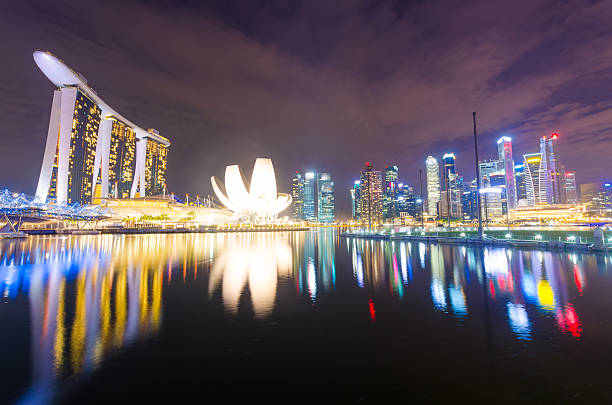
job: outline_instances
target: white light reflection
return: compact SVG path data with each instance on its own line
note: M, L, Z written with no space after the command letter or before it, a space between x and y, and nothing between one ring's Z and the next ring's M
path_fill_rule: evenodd
M507 304L508 316L511 329L518 339L525 340L531 340L531 326L526 309L523 304L515 304L508 302Z
M278 277L285 277L289 275L292 263L292 254L289 245L285 242L275 238L264 239L258 238L256 244L247 236L237 235L228 241L225 249L218 255L210 275L209 296L212 296L222 280L222 298L225 309L231 313L237 313L242 293L248 281L252 307L256 317L264 317L271 314L275 303Z

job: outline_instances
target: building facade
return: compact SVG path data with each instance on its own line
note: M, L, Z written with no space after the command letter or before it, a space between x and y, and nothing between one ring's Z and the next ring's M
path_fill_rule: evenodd
M513 158L512 143L512 138L504 136L497 141L498 149L498 158L504 174L504 183L506 191L506 195L507 207L510 209L516 209L518 201L517 196L517 191L515 177L515 167Z
M360 179L360 220L366 225L371 226L379 224L383 222L383 210L382 197L383 192L382 187L382 177L380 171L375 171L373 165L368 161L361 172Z
M437 207L440 200L440 173L438 161L432 156L428 156L425 163L426 165L427 189L427 200L428 214L431 216L437 216Z
M352 216L353 220L359 220L361 213L361 207L360 200L361 196L360 187L360 180L355 180L353 186L350 191L351 199L351 204Z
M83 204L98 203L103 199L113 196L124 197L129 190L129 197L134 197L137 190L136 183L141 182L140 195L144 197L146 186L151 190L165 189L165 174L167 163L167 152L170 142L156 132L145 131L120 115L109 106L88 86L87 81L51 53L36 51L33 55L37 65L49 80L58 88L54 93L44 156L36 192L36 196L42 201L54 201L60 204ZM143 139L158 142L162 151L144 150L139 154L136 142ZM148 159L152 159L155 172L150 177L151 185L145 184L144 169ZM137 180L139 166L143 169L143 180Z
M317 205L316 201L317 191L317 178L315 172L306 172L304 176L303 219L307 221L317 221Z
M544 165L544 160L541 153L524 154L523 156L525 167L525 181L528 205L531 206L546 204L547 202L546 173Z
M567 204L577 204L578 202L577 188L576 181L576 176L575 178L576 173L572 171L566 171L564 175L565 175L565 196Z
M543 136L540 141L540 152L542 156L542 165L544 173L545 188L546 194L546 201L550 204L563 204L566 202L564 181L565 179L563 167L559 160L558 143L559 135L555 133L549 137Z
M328 173L321 173L318 175L317 188L317 213L318 221L324 223L333 223L335 219L334 183Z
M385 187L383 199L383 220L392 220L399 216L397 206L398 167L395 165L385 167L384 173Z
M527 195L525 163L516 163L514 168L515 176L515 181L517 193L516 195L517 199L517 206L524 206L528 205Z
M292 214L295 221L299 221L303 220L304 216L304 176L300 171L296 171L292 178L291 189L293 210Z

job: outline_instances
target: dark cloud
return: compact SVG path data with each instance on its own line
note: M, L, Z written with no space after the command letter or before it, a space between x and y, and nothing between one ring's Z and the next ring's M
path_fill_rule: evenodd
M348 212L348 188L366 159L381 168L388 164L399 164L401 178L413 184L426 155L455 151L460 172L473 177L471 113L478 110L482 156L494 155L497 136L510 134L515 140L515 156L536 150L539 137L555 130L562 135L562 156L568 168L577 170L578 182L596 181L610 175L609 155L612 151L612 20L612 2L573 1L567 2L520 0L506 3L485 1L408 2L396 1L237 1L49 2L40 0L6 3L0 11L0 29L3 63L0 67L0 138L5 152L0 160L0 185L33 193L40 167L53 87L33 64L31 53L34 49L50 50L87 78L90 84L113 107L144 127L155 127L173 142L169 159L168 188L178 193L212 193L208 177L222 174L225 164L239 163L248 174L257 156L270 156L275 164L281 190L289 187L289 176L296 168L329 171L336 180L336 199L342 212Z

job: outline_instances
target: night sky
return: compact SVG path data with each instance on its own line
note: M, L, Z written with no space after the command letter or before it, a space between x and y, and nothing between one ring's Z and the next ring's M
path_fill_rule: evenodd
M377 169L397 163L401 179L418 187L418 171L429 153L439 158L450 150L457 155L458 172L473 179L472 111L478 112L481 158L496 156L496 139L503 134L513 137L515 161L524 153L537 152L538 137L558 131L561 138L560 155L568 170L576 170L578 183L601 181L612 175L612 1L416 1L412 2L358 1L77 1L40 1L4 1L0 7L0 151L0 187L33 194L40 170L54 87L36 66L31 56L34 49L49 50L85 77L102 98L117 111L144 128L154 127L171 140L167 189L178 194L212 194L210 175L223 176L225 165L238 163L249 179L256 156L273 158L280 191L289 193L290 175L297 169L329 172L335 178L338 214L350 213L349 187L366 161L372 161Z

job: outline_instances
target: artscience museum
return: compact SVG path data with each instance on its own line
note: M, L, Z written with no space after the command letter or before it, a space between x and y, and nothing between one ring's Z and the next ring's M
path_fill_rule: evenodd
M277 218L279 213L286 209L291 203L292 199L289 194L277 193L276 177L271 159L265 158L257 158L254 167L250 185L247 185L238 165L231 165L226 167L224 185L213 176L211 182L215 193L221 202L236 215L237 219L253 221L272 220Z

